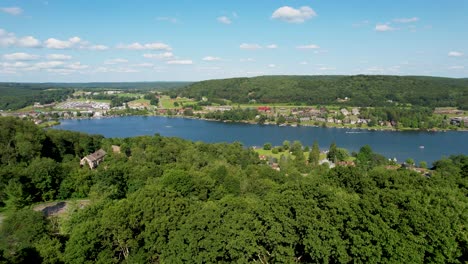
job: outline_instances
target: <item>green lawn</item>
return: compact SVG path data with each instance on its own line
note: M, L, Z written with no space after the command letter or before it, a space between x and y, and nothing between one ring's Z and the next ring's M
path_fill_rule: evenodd
M193 104L196 102L187 98L182 98L172 99L168 96L162 96L160 99L160 101L162 105L163 108L168 109L178 108L179 107L175 107L174 104L176 101L179 105L182 104Z
M115 94L119 97L134 97L138 98L143 97L143 94L137 93L117 93L119 94Z

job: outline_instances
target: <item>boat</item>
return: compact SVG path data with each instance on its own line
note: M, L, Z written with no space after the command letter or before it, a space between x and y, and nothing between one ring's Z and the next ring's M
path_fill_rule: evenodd
M423 149L426 148L422 145L418 147L421 149Z

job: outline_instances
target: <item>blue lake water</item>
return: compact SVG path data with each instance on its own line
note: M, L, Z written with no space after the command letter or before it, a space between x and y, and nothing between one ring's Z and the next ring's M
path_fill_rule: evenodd
M240 142L246 146L261 146L267 142L280 146L284 140L294 141L299 140L305 145L312 145L313 141L317 140L321 149L327 149L334 140L339 147L353 151L357 151L364 145L370 145L374 151L390 158L396 157L400 163L409 158L413 158L416 162L427 161L430 165L433 161L452 154L463 154L468 155L468 132L415 132L375 131L314 127L284 127L265 125L255 125L239 123L228 123L182 118L154 117L134 116L130 117L124 117L100 119L64 120L55 128L103 135L107 137L131 137L143 135L153 135L157 133L163 136L178 137L194 141L215 142Z

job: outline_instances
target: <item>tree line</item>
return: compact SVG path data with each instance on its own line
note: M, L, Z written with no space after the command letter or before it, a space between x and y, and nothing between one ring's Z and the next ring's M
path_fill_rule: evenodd
M204 97L208 98L227 99L237 103L257 102L266 104L273 103L295 103L312 105L335 104L366 107L387 106L396 104L431 107L450 106L468 109L468 79L461 79L432 77L398 76L357 75L355 76L263 76L251 78L238 78L202 81L191 84L187 87L174 90L169 92L183 96L200 99Z
M0 110L15 110L23 108L32 105L36 102L43 104L48 104L65 100L73 93L73 89L65 88L64 87L51 89L50 87L46 87L38 86L31 84L5 83L0 83Z
M296 158L282 160L280 172L271 168L252 150L239 143L210 144L154 135L131 138L106 138L74 132L40 129L30 122L12 118L0 118L0 205L5 214L0 233L0 263L198 263L202 262L317 263L391 262L400 263L465 263L468 259L468 156L458 155L435 162L431 178L407 169L390 170L381 165L381 157L366 146L357 153L356 166L330 168L318 164L318 143L311 147L308 161L302 160L304 151L299 142L287 146ZM30 209L31 204L44 201L73 199L86 198L92 203L83 209L71 208L67 217L49 218ZM108 152L103 162L94 170L79 165L80 158L101 148ZM330 159L340 159L340 147L331 146ZM112 152L112 145L120 145L120 152Z

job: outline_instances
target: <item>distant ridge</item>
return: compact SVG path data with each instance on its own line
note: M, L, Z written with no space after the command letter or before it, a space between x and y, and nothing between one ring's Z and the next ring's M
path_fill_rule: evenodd
M339 98L348 98L348 100L340 100L341 104L356 106L379 106L399 104L410 104L416 106L436 107L441 106L452 106L468 109L468 78L461 79L440 77L414 76L364 75L345 76L328 75L321 76L263 76L248 78L237 78L210 80L193 83L185 87L171 92L183 96L197 98L203 97L229 100L235 103L246 103L250 102L267 103L294 103L317 104L336 104Z
M192 83L193 82L185 82L157 81L152 82L98 82L76 83L75 82L69 83L58 82L32 83L0 82L0 86L32 87L39 88L93 88L128 89L156 89L167 90L184 87Z

